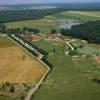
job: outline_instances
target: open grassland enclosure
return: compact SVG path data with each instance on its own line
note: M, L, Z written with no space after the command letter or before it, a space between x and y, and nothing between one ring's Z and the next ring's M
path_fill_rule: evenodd
M0 37L0 83L3 82L8 81L6 82L15 83L32 83L36 84L46 71L47 70L45 66L38 61L33 57L31 56L27 53L21 48L19 47L14 43L6 37Z
M96 63L92 58L93 57L76 57L66 56L65 53L65 45L68 46L62 41L57 41L39 40L41 41L34 42L32 43L43 49L49 53L47 58L50 63L52 63L53 67L53 69L51 73L49 75L45 82L43 82L43 84L39 91L38 92L33 98L33 100L66 100L64 99L73 100L98 100L99 97L100 99L99 91L100 93L100 88L99 83L97 83L94 81L91 80L94 78L100 77L100 69L99 64ZM55 53L54 51L55 48Z

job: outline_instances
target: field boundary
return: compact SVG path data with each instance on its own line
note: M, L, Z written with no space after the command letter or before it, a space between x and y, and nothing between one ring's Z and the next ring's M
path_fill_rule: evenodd
M30 52L22 46L17 42L10 37L8 35L7 37L16 44L30 55L37 60L47 68L47 71L45 73L37 83L34 87L34 83L33 86L32 90L31 88L30 90L26 96L24 100L31 100L32 96L36 93L42 84L43 82L44 81L51 70L51 68L45 63L40 59L36 57Z
M94 15L90 14L86 13L86 12L74 11L69 11L70 13L80 15L91 17L100 18L100 16L98 15L96 15L92 14Z

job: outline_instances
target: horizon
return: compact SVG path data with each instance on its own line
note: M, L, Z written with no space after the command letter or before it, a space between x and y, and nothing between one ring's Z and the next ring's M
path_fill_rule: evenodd
M32 0L31 1L27 0L19 1L21 0L4 0L2 1L0 0L0 5L28 5L32 4L30 5L39 4L75 4L82 3L80 4L89 3L100 3L100 0L83 0L85 1L79 0L72 0L68 1L64 0L50 0L52 1L42 0L38 1L36 0L32 1Z
M75 2L65 3L61 2L59 3L27 3L29 4L24 3L12 4L0 4L0 6L7 6L20 5L49 5L62 4L100 4L100 2Z

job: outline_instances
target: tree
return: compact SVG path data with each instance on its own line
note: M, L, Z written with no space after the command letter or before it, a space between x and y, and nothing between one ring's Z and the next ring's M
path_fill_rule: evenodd
M12 93L16 92L15 91L15 90L14 86L11 86L10 91Z
M66 30L62 29L61 31L62 35L67 35L65 36L69 35L67 36L72 36L76 38L80 38L81 39L86 40L90 43L96 43L100 44L100 21L99 20L97 21L92 21L88 22L78 25L72 26L72 28L70 29L64 29Z
M83 45L79 45L79 48L83 48L85 46Z
M40 30L36 28L32 28L24 27L23 30L24 34L26 32L31 32L35 34L40 33Z
M55 55L56 50L54 47L53 52Z
M63 36L64 35L66 34L66 30L65 29L61 29L60 32Z
M7 33L10 34L16 34L17 35L22 33L22 30L20 28L16 28L14 29L7 29Z
M67 29L60 29L60 33L65 36L68 35L69 35L70 31Z
M0 32L5 33L6 33L6 28L5 24L0 24Z
M25 98L23 94L20 98L20 100L24 100Z
M9 82L5 82L5 86L10 86L10 83Z
M56 29L52 29L51 32L51 34L53 34L57 33L57 30Z

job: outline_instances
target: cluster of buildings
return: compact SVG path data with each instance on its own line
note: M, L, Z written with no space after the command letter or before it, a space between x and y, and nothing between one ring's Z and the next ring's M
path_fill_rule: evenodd
M27 48L27 49L32 51L36 53L41 60L43 56L40 52L39 52L32 46L21 39L17 37L13 34L12 33L11 37L18 42L23 46Z
M53 34L47 33L43 35L42 35L44 39L51 40L59 40L63 39L63 36L61 34L57 33Z
M43 34L41 36L34 34L30 32L25 32L27 33L21 34L21 38L22 38L29 41L37 41L41 39L52 40L59 40L63 39L63 36L61 34L57 33L53 34L49 33Z
M36 41L40 39L40 37L39 36L34 34L30 32L25 32L27 33L21 34L21 38L22 38L29 41Z

